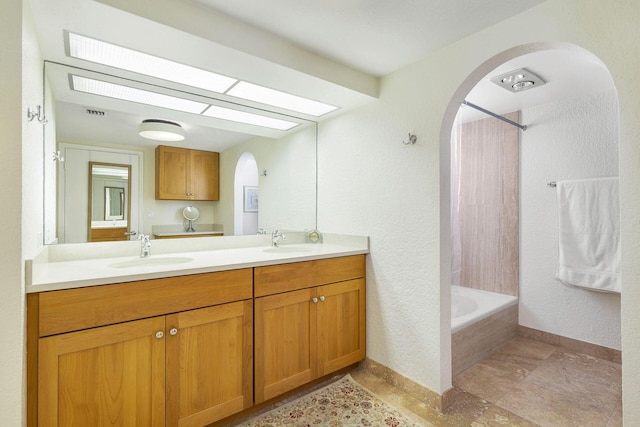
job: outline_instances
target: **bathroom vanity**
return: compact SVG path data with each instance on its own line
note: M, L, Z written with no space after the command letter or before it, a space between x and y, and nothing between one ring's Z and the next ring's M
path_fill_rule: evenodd
M149 262L134 257L102 259L34 261L29 265L28 324L28 409L30 426L101 425L173 426L205 426L283 394L365 358L365 254L369 252L366 237L356 244L332 243L330 237L320 244L223 248L225 237L188 240L202 246L219 245L219 249L152 255L161 261ZM106 264L113 272L110 277L101 266ZM166 250L172 241L163 241Z

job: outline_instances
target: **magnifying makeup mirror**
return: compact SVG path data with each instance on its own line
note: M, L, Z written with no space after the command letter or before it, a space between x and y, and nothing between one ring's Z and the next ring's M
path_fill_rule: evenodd
M186 232L193 232L197 231L193 228L193 221L197 220L199 216L199 212L198 209L192 206L188 206L183 209L183 215L184 219L183 224Z

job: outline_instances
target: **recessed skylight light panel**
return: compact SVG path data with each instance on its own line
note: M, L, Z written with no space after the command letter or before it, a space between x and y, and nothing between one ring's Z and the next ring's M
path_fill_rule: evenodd
M275 129L286 131L298 125L298 123L246 112L213 105L211 105L203 114L203 115L216 118L238 122Z
M69 44L69 56L129 71L215 92L223 93L237 81L236 79L176 62L133 50L72 33L67 33Z
M337 109L338 107L309 99L293 95L280 91L258 85L243 81L241 81L230 89L227 94L233 96L277 107L318 117Z
M196 114L199 114L207 108L208 104L139 89L131 87L74 75L72 75L72 89L78 91L128 101Z

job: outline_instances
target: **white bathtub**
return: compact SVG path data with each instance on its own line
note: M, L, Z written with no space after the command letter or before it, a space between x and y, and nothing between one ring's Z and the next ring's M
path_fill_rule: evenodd
M518 301L518 297L479 290L461 286L451 286L451 332L455 333L470 325L512 306L517 305Z
M505 295L458 286L451 286L452 298L452 376L457 375L486 357L497 348L517 336L518 320L518 301L517 297Z

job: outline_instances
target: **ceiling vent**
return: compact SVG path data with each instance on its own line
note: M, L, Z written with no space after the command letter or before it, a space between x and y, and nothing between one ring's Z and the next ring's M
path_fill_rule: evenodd
M491 78L491 81L500 86L512 92L519 92L544 85L546 82L541 78L535 74L523 68Z
M105 112L103 111L98 110L89 108L86 108L86 113L90 115L99 116L105 116Z

